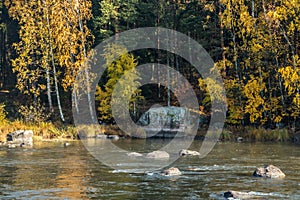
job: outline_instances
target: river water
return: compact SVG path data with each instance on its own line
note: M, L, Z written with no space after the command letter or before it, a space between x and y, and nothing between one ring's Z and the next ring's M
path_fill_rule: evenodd
M170 165L178 168L183 172L181 176L168 178L145 173L127 173L107 167L92 156L80 141L70 143L69 147L64 147L63 143L56 142L44 143L36 143L32 149L0 149L0 199L113 199L118 200L131 199L223 199L222 193L229 190L235 190L247 192L251 191L259 199L300 199L300 145L273 143L218 143L210 154L202 159L195 157L183 157ZM153 149L168 144L168 140L133 140L126 139L113 142L123 149L132 149L143 152L147 149ZM287 177L281 180L275 180L252 177L253 170L265 164L272 164L281 168ZM195 141L191 146L191 150L199 150L202 141Z

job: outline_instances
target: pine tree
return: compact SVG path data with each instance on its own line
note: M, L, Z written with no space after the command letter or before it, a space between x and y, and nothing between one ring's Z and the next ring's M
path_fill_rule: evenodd
M96 99L99 103L98 110L100 115L99 119L106 121L110 121L112 118L111 104L113 100L117 104L123 101L124 97L131 93L130 103L131 102L130 108L133 109L133 103L138 101L142 99L141 93L140 89L135 90L139 85L139 77L138 73L135 73L128 75L125 74L130 70L134 70L137 65L137 63L132 54L127 53L126 48L115 44L110 45L106 46L105 53L106 64L112 63L107 67L107 81L103 87L99 86L96 93ZM120 91L115 91L120 95L112 99L112 94L115 87L118 82L120 86ZM123 77L123 81L119 81L121 77ZM118 59L113 60L115 56Z

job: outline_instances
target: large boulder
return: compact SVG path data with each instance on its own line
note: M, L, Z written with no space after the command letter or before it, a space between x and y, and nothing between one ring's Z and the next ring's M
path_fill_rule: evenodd
M284 178L285 176L285 174L277 167L273 165L266 165L265 167L261 167L256 169L253 174L253 176L259 177L272 178Z
M146 156L146 158L163 159L167 159L169 158L169 154L167 152L163 151L155 151L148 153Z
M177 176L181 175L181 171L177 168L173 167L170 168L165 170L160 173L164 176Z
M11 146L29 147L33 145L33 138L32 140L33 135L33 131L31 130L20 130L7 134L7 144Z
M169 127L173 128L177 127L177 129L180 124L183 125L187 125L187 121L186 121L190 115L190 113L188 109L181 107L169 106L171 107L163 107L155 105L156 106L151 107L147 112L142 115L138 122L140 124L144 126L149 126L153 128L158 128Z
M183 149L179 151L179 155L182 156L200 156L200 153L199 152L190 150Z

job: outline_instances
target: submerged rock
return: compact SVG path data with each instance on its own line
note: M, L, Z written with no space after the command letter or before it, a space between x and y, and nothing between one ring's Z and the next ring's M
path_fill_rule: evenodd
M273 165L266 165L265 167L261 167L256 169L253 174L253 176L259 177L272 178L284 178L285 176L285 174L277 167Z
M12 149L18 147L14 144L8 144L7 148L8 147L10 149Z
M71 145L70 143L66 142L64 143L64 147L67 147Z
M256 197L256 196L252 194L247 192L243 192L235 191L229 190L231 191L228 191L224 193L224 197L227 199L252 199Z
M143 154L135 152L134 152L127 153L128 156L133 157L142 157L143 155Z
M178 176L182 174L180 170L178 168L172 167L168 169L167 169L160 173L164 176Z
M183 149L179 151L179 155L182 156L200 156L200 153L199 152L190 150Z
M95 138L100 139L107 139L107 135L103 134L99 134L95 136L97 137Z
M115 140L119 140L121 138L117 135L107 135L107 138L110 139Z
M8 147L14 147L12 146L21 147L31 147L33 144L33 138L32 140L33 135L33 131L31 130L20 130L7 134L7 143Z
M187 170L192 171L199 171L204 170L202 168L194 166L189 166L187 169Z
M155 151L148 153L146 156L146 158L163 159L167 159L169 158L169 154L167 152L163 151Z

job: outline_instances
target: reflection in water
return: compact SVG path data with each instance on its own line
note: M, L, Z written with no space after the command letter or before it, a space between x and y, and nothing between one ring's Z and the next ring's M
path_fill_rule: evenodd
M55 194L56 196L66 198L70 197L73 198L77 199L82 198L86 198L86 196L85 192L88 185L88 180L84 177L87 177L87 173L88 169L86 168L87 166L85 161L80 154L76 151L74 153L74 149L70 148L64 148L64 151L62 152L62 156L58 159L56 161L58 165L57 174L55 181L55 184L57 188L59 188L66 189L62 191L64 192L59 192Z
M149 199L221 199L220 194L227 190L250 191L264 199L300 199L300 147L289 144L236 143L219 143L209 155L203 159L195 157L183 157L171 165L179 168L183 173L182 177L168 178L148 174L121 173L102 164L88 153L80 142L75 142L65 149L61 143L54 143L36 144L34 149L0 149L0 199L49 199L53 198L64 199ZM114 143L120 147L127 150L144 153L155 150L169 142L161 140L121 140ZM251 176L255 168L266 164L273 164L280 167L288 176L282 180L275 180L255 178ZM196 141L191 146L191 150L199 150L202 142Z

